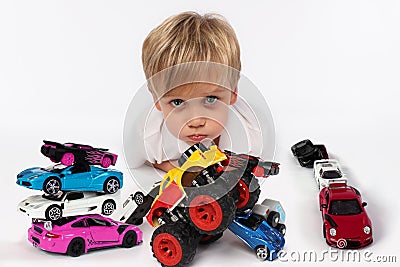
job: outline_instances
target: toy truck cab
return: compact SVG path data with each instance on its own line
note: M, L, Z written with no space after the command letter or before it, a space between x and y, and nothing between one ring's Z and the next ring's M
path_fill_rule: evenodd
M226 155L218 149L217 145L212 145L208 148L201 143L199 143L194 145L184 152L178 162L179 166L171 170L166 174L161 182L158 195L154 200L151 208L146 218L152 226L156 226L161 223L160 218L165 212L169 213L184 200L187 195L184 187L196 185L195 175L199 170L218 163L227 159Z

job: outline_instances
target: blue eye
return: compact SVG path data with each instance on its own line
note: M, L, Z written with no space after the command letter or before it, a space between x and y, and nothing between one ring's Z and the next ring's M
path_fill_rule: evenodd
M207 96L205 102L207 104L211 104L215 103L218 99L216 96Z
M171 101L170 100L171 105L175 106L173 107L178 107L182 105L184 101L181 99L175 99Z

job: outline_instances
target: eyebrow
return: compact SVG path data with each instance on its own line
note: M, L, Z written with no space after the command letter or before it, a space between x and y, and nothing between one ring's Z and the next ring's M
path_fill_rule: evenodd
M225 90L231 91L228 89L223 87L217 86L216 86L211 89L211 90L206 93L205 93L201 95L208 96L216 93L220 93L225 92ZM185 95L186 94L178 93L174 93L175 90L171 90L163 95L162 97L180 97Z

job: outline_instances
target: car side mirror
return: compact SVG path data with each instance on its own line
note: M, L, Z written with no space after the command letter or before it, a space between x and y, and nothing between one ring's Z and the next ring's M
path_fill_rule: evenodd
M72 174L72 171L68 170L69 171L66 171L67 176L68 175Z
M321 208L327 208L327 204L323 204L322 203Z
M362 205L363 207L367 206L367 202L363 202Z
M70 201L67 199L65 199L65 203L68 203Z

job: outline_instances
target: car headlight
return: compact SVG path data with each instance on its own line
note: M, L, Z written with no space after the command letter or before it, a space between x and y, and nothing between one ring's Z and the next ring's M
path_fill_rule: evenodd
M367 234L367 235L371 233L371 228L369 226L365 226L363 229L365 234Z
M330 228L330 232L329 230L331 236L336 236L336 229L332 228Z
M34 175L36 176L32 176L28 178L28 180L32 180L39 177L37 176L39 175Z

